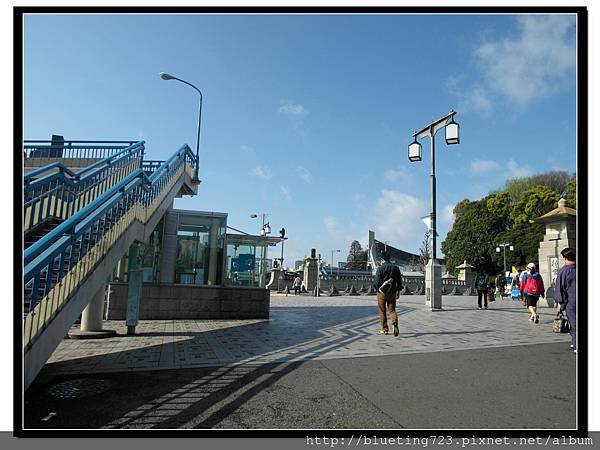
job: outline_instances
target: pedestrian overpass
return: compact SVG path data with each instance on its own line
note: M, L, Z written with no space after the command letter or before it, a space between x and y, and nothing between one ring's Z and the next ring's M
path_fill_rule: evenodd
M183 145L165 161L146 160L144 156L145 146L143 141L66 141L53 137L53 141L26 141L23 150L24 161L22 222L23 226L23 286L22 321L24 386L29 386L71 327L104 288L107 281L132 244L146 241L176 197L196 194L199 182L197 178L198 162L196 156L187 145Z

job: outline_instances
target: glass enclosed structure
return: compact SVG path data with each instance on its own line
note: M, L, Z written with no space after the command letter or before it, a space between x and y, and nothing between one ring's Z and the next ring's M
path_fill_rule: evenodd
M245 234L227 234L226 240L227 244L226 270L225 285L232 286L263 287L267 284L266 276L271 268L271 260L267 258L268 250L268 246L274 246L281 242L283 238L277 237L260 236Z
M142 245L142 259L143 281L149 283L161 283L263 287L267 284L266 278L271 268L272 260L267 258L268 247L278 245L283 238L243 234L227 234L227 213L179 210L173 209L167 212L150 237L149 241ZM128 266L126 256L115 273L115 278L127 281L127 275L123 269Z

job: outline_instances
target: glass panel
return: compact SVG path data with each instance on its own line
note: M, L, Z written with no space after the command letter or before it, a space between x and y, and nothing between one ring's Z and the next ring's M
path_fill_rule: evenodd
M143 282L151 282L149 283L157 282L159 278L160 258L162 227L162 220L151 235L148 243L141 246L142 258Z
M208 279L209 247L209 233L202 231L188 231L179 229L178 233L177 242L177 258L175 268L175 283L203 285L207 283Z

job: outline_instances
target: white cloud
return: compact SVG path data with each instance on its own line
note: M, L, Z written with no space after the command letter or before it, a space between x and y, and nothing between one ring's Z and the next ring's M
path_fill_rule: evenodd
M337 225L337 221L335 217L331 216L327 216L323 217L323 222L325 226L325 227L329 233L334 233L336 230Z
M296 167L296 171L299 177L307 184L311 184L312 180L312 176L311 172L307 169L301 166Z
M474 159L471 163L471 170L476 173L483 173L490 172L495 170L499 170L503 167L497 162L492 160L486 160Z
M401 192L389 190L381 190L381 196L376 203L376 207L373 212L372 216L375 221L375 228L380 240L388 240L394 243L401 248L417 248L424 235L426 228L420 218L426 214L427 208L424 201Z
M518 31L516 35L482 43L474 48L473 57L476 67L482 76L481 82L468 84L464 76L452 76L448 78L447 89L458 98L463 110L473 109L479 112L491 113L495 101L502 99L520 108L525 108L536 101L549 96L565 88L575 85L575 48L574 31L575 19L573 15L523 15L516 18Z
M451 228L454 222L455 218L453 211L455 205L453 204L448 204L442 209L440 218L442 223L446 225L450 228Z
M521 165L511 158L507 165L507 170L509 174L509 178L524 177L531 176L534 172L527 166Z
M286 200L291 200L291 192L288 186L282 185L280 186L280 190L283 196Z
M478 174L483 174L491 172L497 172L500 176L504 175L506 179L531 176L533 172L529 167L519 163L512 158L504 165L492 160L484 160L474 159L471 163L471 172Z
M270 168L265 166L260 165L256 165L255 167L251 169L249 173L251 176L260 178L264 179L268 179L272 178L272 174Z
M406 168L400 168L399 170L395 170L391 169L384 171L383 177L385 182L396 183L409 184L412 180L412 176Z
M300 116L302 117L308 115L309 111L301 104L295 103L289 100L282 100L278 112L285 115Z

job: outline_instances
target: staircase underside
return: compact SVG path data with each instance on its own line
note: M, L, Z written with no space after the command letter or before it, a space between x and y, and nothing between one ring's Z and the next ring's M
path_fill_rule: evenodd
M121 258L126 254L131 244L135 242L147 242L162 217L171 206L174 198L197 192L197 183L193 182L189 172L183 170L183 173L173 185L156 209L144 224L138 220L134 220L131 224L120 236L89 275L84 279L71 297L56 314L56 315L34 339L24 353L24 379L25 389L29 387L54 351L98 290L103 286Z

